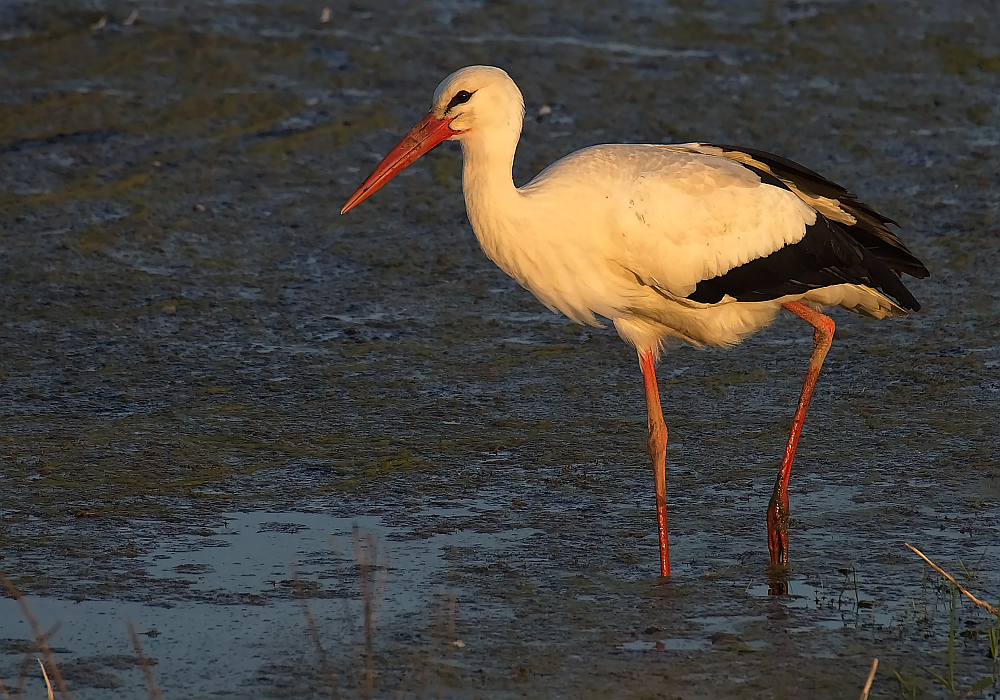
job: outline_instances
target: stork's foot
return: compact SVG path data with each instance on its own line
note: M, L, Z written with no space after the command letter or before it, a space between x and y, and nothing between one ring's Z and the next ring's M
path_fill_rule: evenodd
M783 565L776 565L772 564L767 568L766 575L768 582L768 595L775 596L788 594L789 571L787 566Z
M768 595L788 595L788 531L789 511L786 499L782 499L777 487L768 507L767 513L768 543L770 555L770 562L766 573L769 586Z
M768 544L770 556L770 563L772 567L787 567L789 543L788 534L789 511L787 497L782 498L776 490L769 504L767 511Z

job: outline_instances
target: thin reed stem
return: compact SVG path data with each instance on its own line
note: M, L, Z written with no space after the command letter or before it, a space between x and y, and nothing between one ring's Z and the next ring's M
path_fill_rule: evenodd
M0 570L0 583L18 604L25 619L31 628L37 643L51 669L52 676L60 693L67 700L71 700L72 696L59 669L53 652L48 642L48 634L44 633L38 621L24 597L5 573Z
M142 670L150 697L154 700L163 700L163 696L154 676L152 669L152 660L146 656L139 638L131 621L127 621L126 625L132 644L137 656L138 663Z
M974 603L986 609L992 614L1000 618L1000 610L988 603L977 598L962 586L949 574L937 565L919 550L911 545L904 542L905 546L922 558L922 559L954 585L966 596Z

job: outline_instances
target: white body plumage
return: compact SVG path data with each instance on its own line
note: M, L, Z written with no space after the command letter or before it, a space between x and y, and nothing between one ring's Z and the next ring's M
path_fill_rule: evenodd
M496 264L548 307L582 324L599 325L596 315L610 319L623 338L641 350L657 352L663 339L674 336L696 344L729 345L771 322L784 302L798 300L815 305L841 305L879 318L904 311L881 292L863 285L841 284L762 301L742 302L727 296L715 304L686 299L701 282L800 241L817 218L817 209L795 192L763 183L758 175L715 147L702 145L604 145L583 149L558 160L520 189L513 186L511 167L523 117L522 95L499 68L466 68L443 82L438 92L445 96L456 89L448 83L469 78L469 71L496 72L497 91L507 97L488 111L492 129L475 128L452 138L461 138L464 158L463 186L469 219L484 251ZM836 209L837 201L827 199L819 205Z

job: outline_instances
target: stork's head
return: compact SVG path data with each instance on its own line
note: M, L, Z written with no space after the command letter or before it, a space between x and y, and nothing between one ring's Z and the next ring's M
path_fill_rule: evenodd
M394 147L345 204L341 213L345 213L368 197L413 162L443 141L452 139L461 140L483 138L487 133L493 138L512 138L515 143L520 133L524 114L523 99L519 90L504 70L488 66L468 66L450 75L441 82L435 91L430 112Z
M514 130L519 134L523 121L524 111L523 98L518 88L504 70L490 66L469 66L455 72L443 80L436 89L433 97L431 113L438 119L447 120L453 133L448 138L461 138L461 134L475 129L488 130L492 129Z

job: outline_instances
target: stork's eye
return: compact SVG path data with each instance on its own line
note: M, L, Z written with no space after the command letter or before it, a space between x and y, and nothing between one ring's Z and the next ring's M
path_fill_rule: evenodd
M448 104L445 111L446 113L457 105L467 103L473 94L465 90L459 90L453 97Z

